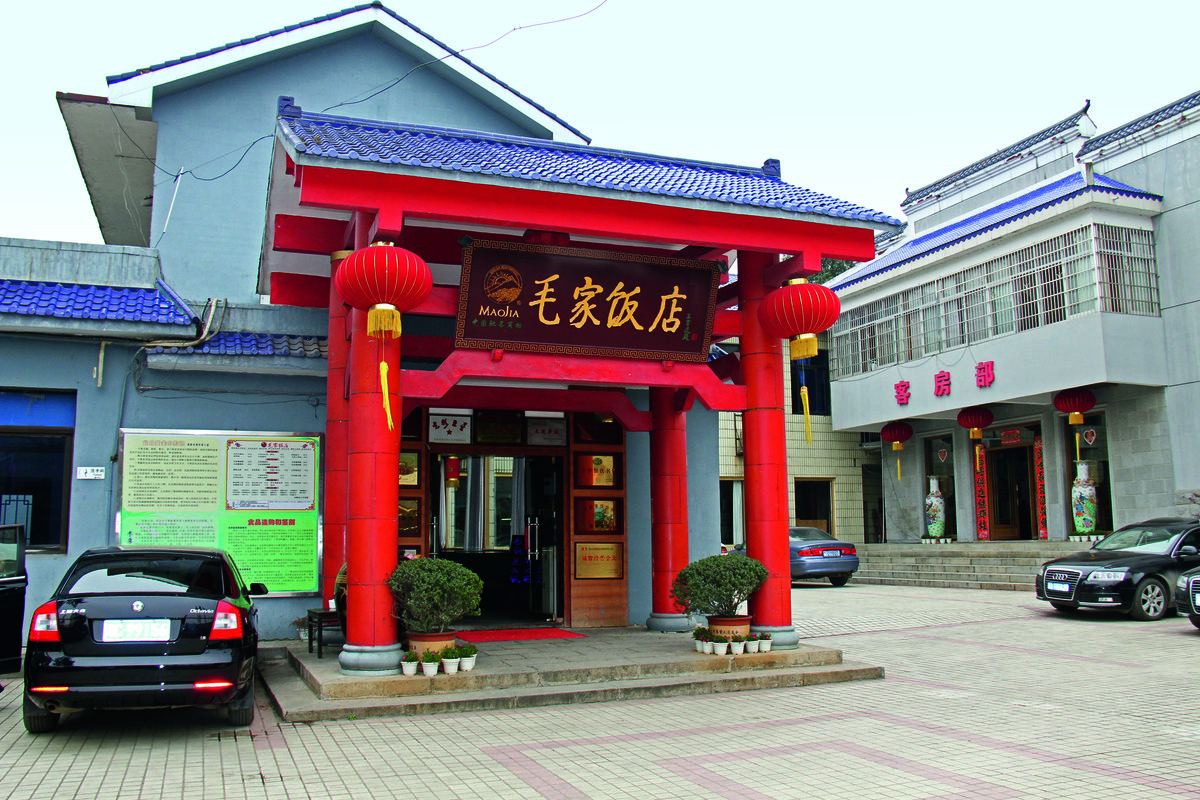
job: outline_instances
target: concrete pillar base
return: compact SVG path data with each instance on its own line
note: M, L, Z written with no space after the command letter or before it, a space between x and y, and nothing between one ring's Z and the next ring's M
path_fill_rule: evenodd
M339 656L340 673L345 675L366 676L386 676L399 674L401 670L399 665L404 651L402 644L396 643L391 645L371 646L345 644Z
M798 648L799 640L798 634L794 628L790 627L783 627L761 626L751 625L751 633L769 633L771 636L772 649L789 650Z
M646 623L649 630L660 632L691 632L695 627L687 616L683 614L674 614L652 613Z

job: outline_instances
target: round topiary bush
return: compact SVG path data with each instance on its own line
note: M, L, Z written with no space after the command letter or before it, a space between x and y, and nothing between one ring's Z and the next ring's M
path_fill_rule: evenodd
M435 633L447 631L452 623L464 616L479 616L483 582L477 574L455 562L438 558L402 559L387 582L396 602L397 612L408 631L418 633Z
M764 565L756 559L737 555L713 555L689 564L680 571L673 584L671 594L677 605L684 613L720 617L736 616L740 605L767 580L768 572Z

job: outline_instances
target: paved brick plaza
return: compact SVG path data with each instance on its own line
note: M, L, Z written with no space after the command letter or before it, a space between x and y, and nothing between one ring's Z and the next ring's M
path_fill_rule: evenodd
M969 798L1200 797L1200 694L1194 687L1200 632L1178 616L1147 624L1112 616L1061 617L1026 593L853 585L841 589L814 584L793 589L796 625L807 642L842 648L846 658L885 666L885 680L697 697L409 718L282 725L264 703L252 728L234 732L212 713L198 710L91 715L65 719L56 735L29 737L21 726L19 681L8 675L0 699L0 798L469 798L737 798L755 800L802 798Z

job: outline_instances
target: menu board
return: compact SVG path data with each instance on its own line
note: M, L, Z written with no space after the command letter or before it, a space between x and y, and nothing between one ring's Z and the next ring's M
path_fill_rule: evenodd
M118 535L121 544L219 547L230 553L246 581L264 583L272 594L302 594L318 592L320 438L315 435L123 430L121 456L121 511Z

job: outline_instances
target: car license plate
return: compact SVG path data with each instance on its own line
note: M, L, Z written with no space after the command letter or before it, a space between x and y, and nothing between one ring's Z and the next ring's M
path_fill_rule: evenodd
M102 625L101 642L131 642L148 641L155 642L168 641L170 636L170 620L164 619L130 619L126 620L104 620Z
M827 549L823 551L823 558L836 558L841 556L841 551L837 549Z
M1061 592L1066 593L1070 593L1070 584L1063 582L1046 581L1046 587L1047 591Z

